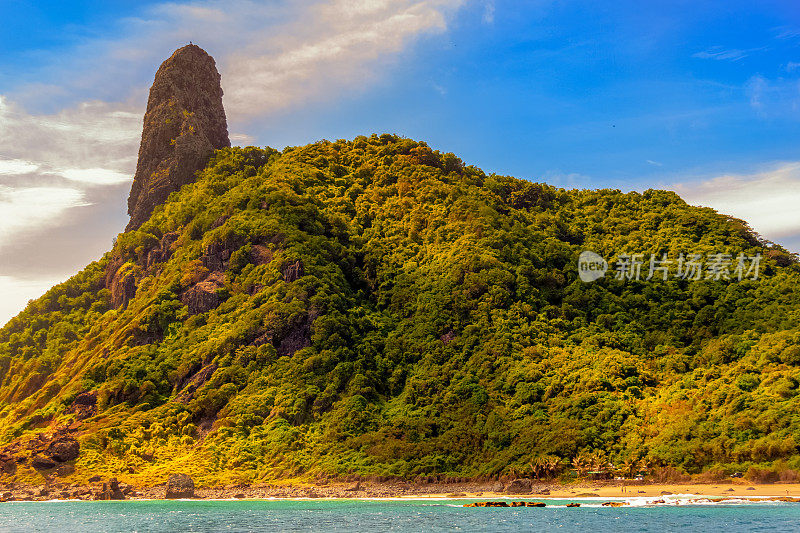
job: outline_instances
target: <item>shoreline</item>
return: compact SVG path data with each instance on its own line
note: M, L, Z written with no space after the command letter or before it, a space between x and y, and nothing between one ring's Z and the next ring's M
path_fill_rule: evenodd
M435 484L359 482L348 484L325 484L281 485L267 484L214 487L199 487L195 488L194 500L264 500L268 501L334 499L392 501L415 500L553 500L592 499L615 500L638 498L662 498L666 496L694 498L701 497L732 499L748 499L779 498L800 499L800 483L759 484L743 482L691 483L651 483L624 484L619 482L562 484L556 483L537 483L521 490L513 482L505 485L498 482ZM103 500L103 482L81 485L55 482L48 485L0 484L0 501L50 501ZM120 483L125 500L165 500L165 484L142 488Z

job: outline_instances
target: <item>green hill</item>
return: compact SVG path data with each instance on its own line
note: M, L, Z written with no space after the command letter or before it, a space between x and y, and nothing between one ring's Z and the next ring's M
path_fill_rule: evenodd
M137 230L119 235L111 253L32 303L0 331L0 456L9 462L6 479L35 478L33 441L69 434L81 442L74 480L104 471L141 483L159 483L167 471L184 470L204 484L326 475L435 476L477 477L528 471L538 457L555 456L566 462L598 450L615 463L642 459L694 473L718 466L732 470L752 465L800 468L800 265L784 249L759 240L743 222L686 203L668 191L565 190L481 171L417 142L388 134L284 149L230 148L219 150L197 181L178 190ZM645 279L650 253L677 259L681 253L762 255L758 278L708 279ZM610 260L624 253L644 253L643 279L616 279L613 272L590 284L578 280L577 259L582 250L591 250Z

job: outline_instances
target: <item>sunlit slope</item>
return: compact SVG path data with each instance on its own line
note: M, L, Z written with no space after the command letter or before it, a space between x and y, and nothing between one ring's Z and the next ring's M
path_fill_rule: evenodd
M182 187L137 230L120 235L111 253L34 302L0 331L0 440L7 444L66 427L82 444L75 477L105 470L148 483L179 467L206 482L336 474L477 476L526 470L533 459L549 454L569 460L581 452L601 450L614 462L640 457L697 471L714 464L737 465L785 460L799 467L800 267L786 251L758 240L743 222L688 205L672 192L570 191L484 172L416 141L383 135L285 149L232 148L220 150L196 183ZM680 255L726 253L762 257L758 279L645 279L616 279L612 272L591 284L578 280L577 257L585 249L609 259L628 253ZM35 476L28 462L20 461L16 477ZM94 406L78 408L78 394L97 398Z

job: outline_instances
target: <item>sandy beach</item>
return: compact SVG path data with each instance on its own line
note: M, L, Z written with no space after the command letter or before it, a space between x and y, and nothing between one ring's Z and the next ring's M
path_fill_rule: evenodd
M594 486L590 484L584 485L567 486L551 489L549 497L554 498L575 498L578 494L593 493L601 497L631 497L640 496L647 497L664 495L665 493L703 495L719 497L741 496L745 497L760 496L785 496L800 497L800 484L752 484L744 482L737 483L695 484L690 483L678 484L650 484L615 486Z
M416 499L420 498L453 499L472 498L489 499L564 499L593 497L610 498L655 497L671 494L707 496L718 498L741 497L779 497L786 496L800 498L800 484L754 484L745 481L711 484L688 483L676 484L635 484L625 485L594 483L583 483L563 485L554 483L534 485L530 493L512 493L504 490L496 491L496 484L478 483L447 484L361 483L356 490L354 485L292 486L278 487L269 485L232 488L198 488L197 496L203 498L239 497L244 498L367 498L374 499L389 498L394 499L401 498ZM155 488L144 491L152 492Z
M591 497L613 499L643 497L659 497L667 495L690 495L720 498L785 497L800 498L800 484L755 484L742 480L715 483L625 484L618 482L595 482L568 484L534 482L529 491L513 491L512 485L493 482L434 483L426 484L397 482L393 483L370 482L315 484L261 484L218 487L196 487L195 498L202 499L288 499L311 498L386 499L480 499L484 500L557 499L577 499ZM0 487L0 500L7 500L96 499L103 489L103 481L86 485L59 483L35 486L20 484L8 484ZM125 499L163 499L165 494L165 486L138 487L134 485L121 484L125 489Z

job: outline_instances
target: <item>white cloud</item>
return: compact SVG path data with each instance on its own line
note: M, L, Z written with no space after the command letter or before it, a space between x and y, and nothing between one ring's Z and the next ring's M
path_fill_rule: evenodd
M460 5L458 1L374 1L335 0L330 2L316 4L313 9L304 10L296 19L273 32L257 35L247 47L220 59L226 111L234 121L290 109L302 104L334 96L341 90L359 90L375 79L375 71L389 58L399 53L421 35L444 31L446 27L445 11Z
M778 116L782 118L793 115L797 116L800 112L800 79L790 77L773 79L757 74L751 77L745 85L745 91L751 106L761 117L769 117Z
M800 29L792 27L784 26L782 27L775 28L776 33L775 37L778 39L794 39L800 36Z
M531 179L531 181L542 181L548 184L564 188L590 188L593 180L590 176L575 172L570 173L561 171L559 168L555 170L549 170L540 178Z
M85 197L85 187L108 186L130 180L131 172L135 164L142 119L141 114L130 110L130 106L115 103L85 102L52 114L30 114L0 94L0 175L17 179L0 185L0 250L38 230L54 227L62 221L73 208L90 206ZM68 180L72 185L58 183L58 177ZM43 239L42 246L47 246L47 235L38 235ZM113 227L108 231L115 233L119 228Z
M27 163L30 172L32 167L71 168L93 167L121 171L130 170L135 164L143 114L131 106L118 103L84 102L52 114L31 114L1 95L0 96L0 152L4 158L16 158Z
M15 188L0 185L0 250L6 241L16 233L30 230L57 223L57 219L67 210L75 207L89 205L85 202L82 191L70 188L43 187Z
M763 101L764 94L768 89L768 85L767 81L763 76L755 75L749 79L746 85L746 90L748 94L751 107L757 110L761 110L764 106Z
M800 236L800 161L782 164L767 170L751 174L726 174L699 182L678 184L673 187L688 203L712 208L720 212L746 221L761 235L776 242Z
M69 180L94 185L110 185L132 181L133 176L128 173L124 173L102 168L90 168L86 169L63 169L57 173Z
M255 137L247 134L241 133L237 133L231 134L229 136L232 146L248 146L252 145L255 141Z
M36 164L29 161L14 159L9 159L5 160L0 160L0 175L18 175L31 173L38 170L39 166Z

